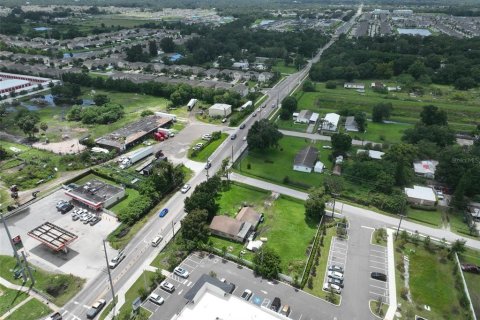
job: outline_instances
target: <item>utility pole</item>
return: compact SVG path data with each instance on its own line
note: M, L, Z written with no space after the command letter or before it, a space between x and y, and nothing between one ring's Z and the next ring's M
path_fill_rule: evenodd
M26 256L24 251L21 251L21 252L25 266L25 267L27 270L32 283L31 284L32 288L34 286L35 282L35 280L31 271L31 269L29 265L28 264Z
M105 240L103 240L103 242L105 257L107 268L108 275L109 279L110 286L113 300L112 316L113 320L115 317L115 313L116 299L113 284L110 270L106 247Z
M397 229L397 231L395 236L395 240L397 240L399 232L399 228L400 229L403 218L407 216L404 215L404 211L405 203L403 203L399 213L400 217L399 223Z
M174 227L174 222L172 219L172 240L175 236Z
M27 279L24 268L23 267L16 248L10 233L4 217L3 214L4 213L0 213L1 218L8 237L10 243L13 250L14 255L15 259L16 257L17 263L21 268L22 276L25 283L27 281Z

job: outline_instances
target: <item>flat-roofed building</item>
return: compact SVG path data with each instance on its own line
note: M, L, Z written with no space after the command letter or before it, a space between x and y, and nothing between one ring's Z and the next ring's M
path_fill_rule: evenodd
M75 201L77 201L85 205L94 210L98 210L109 207L121 200L125 195L125 189L120 187L115 186L96 179L93 179L66 192L65 194L70 197Z
M416 185L411 188L404 188L406 196L407 194L407 199L409 203L416 205L430 206L434 206L436 202L436 196L434 190L429 187L418 186Z

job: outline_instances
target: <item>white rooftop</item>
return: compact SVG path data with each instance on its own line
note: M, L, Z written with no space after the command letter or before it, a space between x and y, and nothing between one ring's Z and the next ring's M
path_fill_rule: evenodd
M378 160L382 159L382 157L385 153L380 151L372 150L358 149L357 152L357 154L362 153L367 153L370 158Z
M213 105L208 109L213 110L227 110L231 108L231 105L227 104L220 103L216 103Z
M414 185L413 188L405 188L405 192L408 197L418 199L430 201L436 201L436 197L435 193L432 188L428 187L418 186Z
M0 81L0 90L9 89L9 88L21 85L30 84L30 82L25 80L10 79L7 79Z
M195 300L195 304L187 304L175 320L201 320L205 319L244 320L271 320L286 319L280 315L275 315L267 310L245 301L235 296L231 295L221 296L213 291L207 289L200 298Z
M418 162L414 162L414 169L415 173L425 175L425 174L429 174L433 175L435 174L436 166L438 165L438 161L434 160L425 160Z

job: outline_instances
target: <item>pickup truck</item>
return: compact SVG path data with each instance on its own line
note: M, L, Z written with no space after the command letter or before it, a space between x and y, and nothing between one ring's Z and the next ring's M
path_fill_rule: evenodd
M94 319L100 312L103 308L105 306L106 302L104 299L100 299L92 305L90 309L87 312L87 319Z

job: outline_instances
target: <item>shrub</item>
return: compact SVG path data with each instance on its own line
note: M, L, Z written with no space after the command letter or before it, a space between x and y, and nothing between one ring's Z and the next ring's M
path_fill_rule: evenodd
M408 300L408 295L409 291L408 288L404 287L401 290L401 296L404 300Z
M334 81L327 81L325 85L325 88L328 89L336 89L336 82Z

